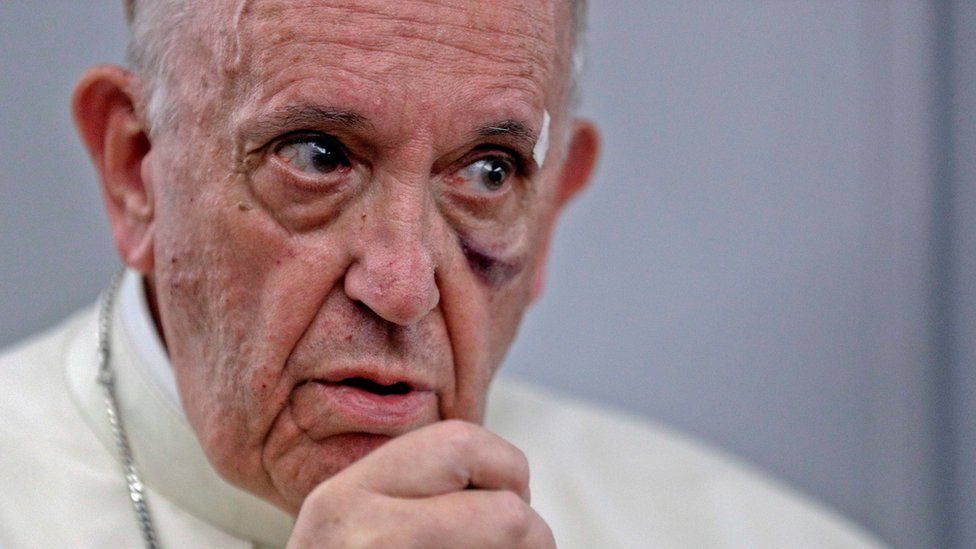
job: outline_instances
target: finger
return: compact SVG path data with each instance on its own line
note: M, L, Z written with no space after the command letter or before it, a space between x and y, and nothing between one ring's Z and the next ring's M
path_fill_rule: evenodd
M454 420L432 424L392 440L347 469L348 478L356 478L360 485L372 491L395 497L426 497L449 493L471 487L492 490L506 490L519 495L527 504L530 500L528 482L529 476L527 459L520 450L500 437L477 425Z
M466 490L428 498L411 500L407 503L415 520L410 521L410 539L421 540L419 546L426 547L547 548L556 547L551 530L538 513L516 494L505 490Z

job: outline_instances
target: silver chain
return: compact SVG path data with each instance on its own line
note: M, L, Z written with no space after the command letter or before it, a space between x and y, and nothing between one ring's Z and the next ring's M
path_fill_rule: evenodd
M159 545L153 523L150 515L144 486L139 475L119 410L118 402L115 391L115 376L110 364L110 334L112 310L124 276L125 271L123 267L115 273L101 300L98 321L98 344L97 349L99 364L98 381L104 389L105 404L108 420L113 432L130 497L146 547L150 549L158 549Z

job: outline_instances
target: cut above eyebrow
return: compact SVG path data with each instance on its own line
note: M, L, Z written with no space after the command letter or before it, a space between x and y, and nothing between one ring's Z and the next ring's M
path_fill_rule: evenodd
M504 136L522 145L527 149L531 149L538 140L538 136L526 126L518 121L510 119L490 124L481 127L477 132L479 136L486 137Z

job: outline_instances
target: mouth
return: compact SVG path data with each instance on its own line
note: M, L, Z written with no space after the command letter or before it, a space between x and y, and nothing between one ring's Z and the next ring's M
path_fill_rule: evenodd
M395 382L391 384L384 384L362 377L349 377L339 381L334 385L348 387L371 393L380 396L403 395L410 393L413 389L410 384L403 382Z
M399 379L391 379L380 376L342 375L327 379L313 379L305 381L296 387L292 396L292 407L300 427L315 438L353 432L394 436L436 420L437 408L435 392L423 386Z

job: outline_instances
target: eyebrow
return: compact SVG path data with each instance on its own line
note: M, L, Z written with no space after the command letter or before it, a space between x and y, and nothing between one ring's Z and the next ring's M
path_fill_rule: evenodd
M273 135L290 129L313 128L340 128L350 130L365 130L373 127L368 118L356 112L323 105L287 105L263 116L245 128L244 134L252 137ZM512 141L515 146L529 150L534 147L538 139L538 135L521 122L513 119L506 119L481 126L475 133L481 137L501 137Z
M372 126L367 118L355 112L322 105L288 105L270 113L256 121L248 133L255 133L267 134L289 129L331 127L361 130Z
M522 123L515 120L509 119L483 126L477 130L478 135L482 137L493 137L502 136L506 137L530 150L534 147L538 139L538 135Z

